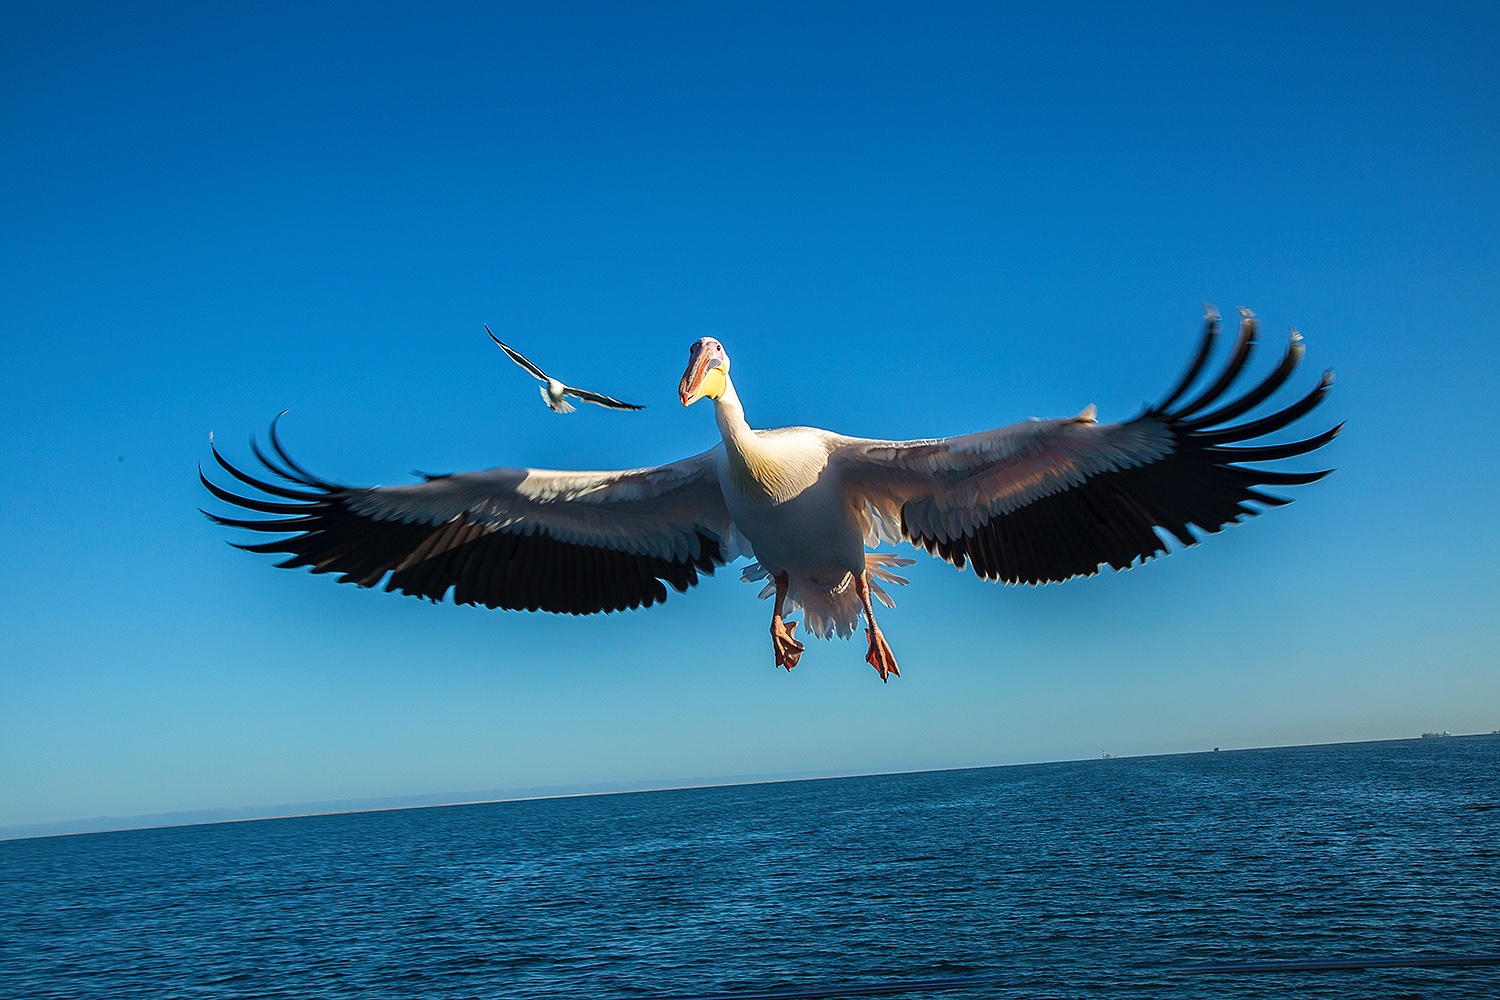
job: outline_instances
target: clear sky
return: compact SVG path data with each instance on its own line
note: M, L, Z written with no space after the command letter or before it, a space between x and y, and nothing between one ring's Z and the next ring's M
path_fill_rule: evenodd
M0 576L0 828L162 812L535 788L655 785L749 776L870 772L1500 728L1496 522L1500 287L1500 15L1493 4L1179 6L940 4L80 4L11 2L0 13L0 510L8 534ZM680 408L674 390L692 340L710 334L727 345L750 420L893 438L961 433L1098 404L1102 419L1127 419L1171 384L1194 348L1202 302L1255 308L1266 324L1266 367L1292 325L1310 345L1298 387L1331 366L1339 382L1309 432L1347 418L1345 434L1318 457L1339 469L1292 504L1141 569L1041 589L999 588L924 557L882 621L904 675L883 686L863 660L863 642L815 642L791 675L772 666L768 604L731 569L647 612L581 619L452 607L337 584L234 549L197 511L210 430L233 459L279 410L291 451L321 475L361 485L487 465L622 469L696 454L717 440L710 407ZM636 416L590 408L559 418L484 335L483 323L567 379L650 406Z

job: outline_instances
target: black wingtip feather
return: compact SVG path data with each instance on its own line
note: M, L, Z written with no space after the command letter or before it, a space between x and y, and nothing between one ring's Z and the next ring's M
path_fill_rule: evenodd
M324 480L310 472L290 457L280 441L278 429L280 419L289 411L283 410L274 417L269 428L269 437L272 448L287 467L295 472L296 476L288 478L298 479L306 485L330 492L342 489L339 485Z
M1181 395L1187 391L1200 374L1212 351L1220 328L1220 317L1218 312L1212 305L1205 305L1204 326L1199 348L1184 374L1162 402L1158 406L1163 410L1169 408Z
M293 490L265 482L246 473L230 463L218 452L211 442L211 454L220 467L241 482L265 493L287 499L309 502L319 500L319 494L298 490ZM252 437L251 447L263 464L275 471L279 471L260 454ZM283 475L283 478L293 478Z
M1283 409L1258 420L1243 424L1218 430L1199 430L1192 432L1191 438L1196 444L1213 445L1227 444L1263 436L1285 427L1311 412L1325 399L1331 381L1325 378L1303 398Z
M266 454L261 448L253 433L249 439L249 446L253 455L264 467L283 479L301 485L309 485L294 472Z
M1344 426L1343 421L1328 430L1311 438L1279 445L1245 447L1228 445L1213 445L1204 447L1206 453L1227 462L1238 463L1272 461L1303 455L1321 448L1336 438Z
M1203 428L1217 426L1248 412L1266 400L1289 379L1305 354L1305 347L1295 332L1281 361L1268 377L1237 400L1209 413L1192 420L1183 420L1187 412L1179 412L1173 415L1179 422L1182 430L1191 431Z
M1258 323L1247 310L1241 310L1242 319L1233 354L1218 379L1191 401L1174 413L1175 418L1184 419L1210 405L1226 392L1244 369L1253 352L1258 332Z

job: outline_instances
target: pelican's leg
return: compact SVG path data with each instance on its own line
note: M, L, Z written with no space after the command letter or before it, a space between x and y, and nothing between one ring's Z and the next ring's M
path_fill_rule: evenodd
M899 676L899 669L893 653L876 623L872 605L867 571L856 577L857 592L862 602L867 623L867 636L869 647L866 659L885 682L891 674Z
M771 630L776 665L790 670L796 666L805 647L793 637L798 622L787 623L783 621L784 605L789 585L789 575L785 572L773 575L775 587L775 598Z

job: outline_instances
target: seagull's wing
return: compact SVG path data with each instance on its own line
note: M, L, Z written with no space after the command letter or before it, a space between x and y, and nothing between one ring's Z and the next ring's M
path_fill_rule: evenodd
M570 395L584 401L612 409L629 410L643 410L645 406L627 403L609 396L570 386L565 386L563 392L565 396Z
M491 338L515 363L522 367L535 377L544 382L549 381L549 376L522 355L496 337L486 323L485 328Z
M1213 347L1219 317L1210 312L1201 348L1185 376L1165 400L1127 423L1097 424L1092 407L1072 419L1030 421L962 437L904 442L841 438L829 460L839 465L849 503L864 514L871 539L909 540L961 568L968 562L980 577L1033 585L1097 573L1105 564L1120 570L1168 551L1159 530L1186 546L1197 540L1191 528L1212 533L1259 511L1249 504L1280 506L1290 501L1260 491L1259 487L1301 485L1319 480L1329 472L1282 472L1243 465L1305 455L1332 441L1342 424L1302 441L1236 447L1290 425L1321 403L1332 381L1330 372L1302 399L1261 419L1229 425L1270 397L1290 376L1305 352L1295 331L1281 363L1258 385L1207 413L1244 369L1256 340L1256 321L1246 312L1233 355L1221 375L1189 402L1177 403L1200 373Z
M426 482L386 487L350 487L319 478L288 457L272 423L270 455L251 442L258 461L286 484L266 482L235 467L213 448L213 457L225 472L269 498L240 496L199 475L205 487L223 503L274 517L248 520L208 514L219 525L290 536L240 547L255 552L289 554L279 567L309 566L314 573L338 573L338 581L404 593L440 602L451 589L454 603L577 614L623 610L665 601L667 585L682 592L735 555L734 529L717 482L714 452L652 468L610 472L571 472L507 467L426 478Z

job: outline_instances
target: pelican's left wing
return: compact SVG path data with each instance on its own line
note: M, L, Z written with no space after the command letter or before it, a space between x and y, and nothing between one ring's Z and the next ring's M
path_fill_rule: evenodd
M829 461L838 464L849 502L865 515L868 536L911 541L959 567L969 563L982 578L1037 585L1097 573L1105 564L1119 570L1167 551L1160 528L1186 546L1196 542L1192 527L1211 533L1258 511L1251 503L1277 507L1290 501L1260 491L1258 487L1308 484L1329 472L1284 472L1243 465L1304 455L1330 442L1343 425L1301 441L1235 447L1288 426L1320 404L1333 380L1328 372L1303 399L1258 420L1231 423L1268 399L1291 375L1305 351L1295 331L1281 363L1264 380L1233 400L1219 403L1251 356L1257 333L1254 317L1245 312L1231 359L1220 376L1189 402L1177 403L1202 371L1218 332L1218 316L1210 310L1201 347L1184 377L1164 401L1124 424L1098 424L1092 406L1073 419L1027 421L999 429L953 438L901 442L838 438Z
M251 443L258 461L288 485L264 481L236 468L213 447L213 457L230 476L276 500L240 496L199 475L205 487L217 498L236 507L277 517L250 520L207 514L220 525L291 536L238 548L291 555L277 566L339 574L338 581L404 593L440 602L451 588L455 603L576 614L623 610L665 601L667 584L681 593L733 557L733 526L716 479L714 451L659 467L615 472L581 472L504 468L429 477L423 482L399 486L353 487L322 480L291 460L271 426L272 457Z

